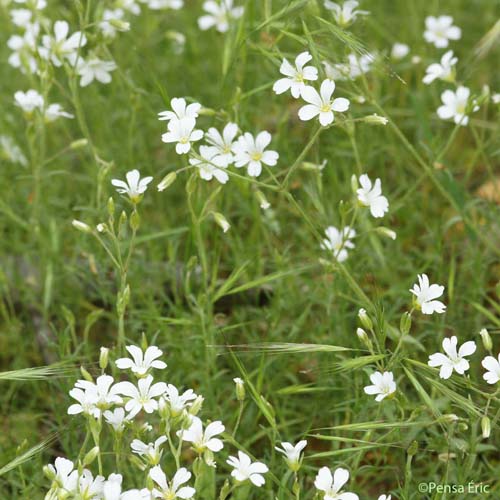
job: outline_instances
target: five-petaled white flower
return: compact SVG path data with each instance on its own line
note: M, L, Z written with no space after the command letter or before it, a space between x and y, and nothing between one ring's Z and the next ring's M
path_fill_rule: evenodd
M113 409L113 411L107 410L103 413L103 415L107 423L113 427L116 432L121 432L124 430L126 422L128 421L125 415L125 410L121 407Z
M252 462L250 457L242 451L238 451L238 458L229 455L227 462L233 469L231 472L231 476L235 478L237 482L242 482L248 480L256 486L260 487L265 483L265 479L263 475L269 471L268 467L264 463L258 462Z
M381 402L382 400L396 391L396 384L394 380L394 376L392 372L384 372L382 373L377 371L370 375L370 380L373 385L367 386L364 387L364 393L371 395L377 395L375 399L377 402Z
M92 473L89 469L84 469L82 473L79 477L77 483L76 495L74 496L77 498L93 500L100 498L102 494L105 481L105 477L98 475L94 478Z
M162 395L166 389L166 384L163 382L152 384L153 380L153 376L149 375L146 377L138 380L138 387L128 381L119 382L115 386L115 391L120 394L129 398L124 408L129 412L127 418L130 419L137 415L143 408L146 413L151 413L158 409L158 402L155 398Z
M208 0L203 3L203 9L208 13L198 19L198 25L201 30L207 30L215 26L216 30L220 32L227 32L231 21L239 18L243 15L244 9L243 7L233 7L233 0L221 0L218 2L214 0Z
M286 76L278 80L273 84L273 89L276 94L281 94L289 90L294 98L299 98L301 94L301 91L306 87L305 80L313 81L318 79L318 70L312 66L305 66L306 63L312 60L311 54L307 51L306 51L299 54L295 60L295 67L291 65L287 59L283 59L280 69L280 73Z
M48 468L54 476L54 480L56 483L58 488L61 488L68 493L73 493L76 489L78 477L78 470L75 470L73 462L63 457L57 457L53 465L49 463Z
M162 454L161 446L168 440L167 436L161 436L153 443L151 442L146 444L138 439L134 439L131 444L132 452L146 459L150 465L157 465L160 461Z
M171 119L168 123L168 131L162 135L162 141L166 143L176 143L176 150L177 154L187 154L191 148L191 143L202 139L203 135L203 131L201 130L195 129L196 124L196 120L190 117L186 117L181 119Z
M293 471L297 471L300 467L302 461L301 452L305 448L307 444L307 440L300 440L295 446L291 443L287 442L281 442L282 448L275 447L276 450L284 455L287 464Z
M196 119L201 108L201 104L197 103L193 103L187 104L185 98L172 98L170 103L172 110L168 110L158 113L158 119L163 121L168 120L188 118Z
M164 369L168 366L163 361L156 359L162 356L163 352L156 346L149 346L144 353L141 348L133 345L125 347L132 357L133 358L121 358L116 360L115 364L120 369L131 369L133 373L140 377L146 376L152 368L160 369Z
M378 177L373 185L367 174L364 174L359 177L359 181L361 185L361 188L357 189L357 195L358 199L361 204L370 208L370 211L373 217L380 218L388 211L389 203L386 197L382 195L381 182Z
M112 376L106 375L102 375L97 378L95 383L85 380L78 380L75 384L75 388L84 390L88 394L93 396L95 406L102 410L108 408L109 406L122 403L122 398L119 396L115 386L113 386L114 380Z
M192 389L187 390L182 394L180 394L178 388L171 384L168 384L164 395L165 400L168 404L171 416L176 417L180 415L184 410L188 408L192 405L194 400L196 400L197 396Z
M469 119L468 112L472 111L476 111L480 108L473 102L469 103L470 89L460 85L454 93L452 90L446 90L441 94L441 98L443 105L438 108L437 113L440 118L445 120L453 118L456 125L467 126Z
M132 490L122 491L122 483L123 479L122 475L113 473L108 478L104 483L102 493L102 500L151 500L151 494L148 489L145 488L141 490L134 489Z
M197 416L192 416L190 426L188 429L177 432L183 441L191 442L196 452L201 454L207 449L213 452L219 452L223 447L223 442L215 436L224 432L225 428L223 424L219 421L211 422L203 431L203 425L201 420Z
M351 249L355 247L354 243L350 240L356 236L356 231L348 226L344 227L341 232L335 226L329 226L325 231L326 238L322 241L321 248L332 252L337 261L342 262L348 258L348 249Z
M453 19L451 16L443 15L438 17L428 16L425 20L426 29L424 33L424 37L427 42L432 43L438 48L447 48L450 40L457 40L461 38L461 30L459 27L453 26Z
M115 62L111 60L109 61L103 60L97 57L93 57L88 59L79 61L77 68L77 72L80 76L80 86L83 87L87 86L95 80L99 81L100 83L107 84L111 82L112 78L110 73L118 67Z
M248 132L241 136L235 144L233 149L235 154L235 167L240 168L246 166L248 174L252 177L257 177L261 174L262 168L262 163L269 166L275 166L279 158L279 154L275 151L265 149L271 143L271 134L266 131L262 131L255 137Z
M440 301L434 300L442 296L444 290L444 286L434 284L430 285L428 277L425 273L421 275L418 275L418 284L414 284L414 285L410 292L415 295L417 307L421 310L423 314L444 313L446 308L446 306Z
M221 184L225 184L229 178L228 174L223 170L227 167L225 160L219 157L218 151L216 147L202 145L199 149L199 156L203 159L195 158L190 158L189 163L198 169L199 174L202 179L209 181L215 177Z
M71 119L75 116L65 111L64 110L61 105L57 103L53 103L48 106L45 110L44 117L47 122L52 122L56 120L61 117Z
M313 86L306 86L302 89L301 96L308 103L299 109L299 118L304 121L310 120L319 115L319 121L322 126L326 126L330 124L334 121L334 111L339 112L344 112L348 110L350 103L348 99L344 98L339 98L331 99L335 89L335 84L333 80L326 79L322 82L319 93Z
M370 13L368 11L356 10L359 4L359 2L355 0L346 0L342 6L330 0L325 0L324 4L327 9L332 11L335 21L342 27L346 27L352 23L356 20L357 16L362 15L367 15Z
M116 187L118 193L128 195L130 199L134 204L140 201L142 195L146 190L148 185L154 178L150 176L140 179L140 172L136 169L133 170L126 173L126 182L118 179L112 179L111 184Z
M473 354L476 350L476 345L474 341L465 342L457 351L457 336L451 336L453 337L443 339L442 346L446 354L436 353L429 356L428 365L432 367L441 367L439 375L441 379L448 379L452 374L453 370L460 374L462 374L469 369L469 362L464 357Z
M179 498L180 499L190 499L195 495L196 491L194 488L187 486L181 486L190 480L192 474L185 468L181 468L177 470L171 482L168 482L167 477L159 465L157 465L150 470L149 475L159 488L153 488L152 492L153 498L158 498L172 500Z
M488 356L483 359L481 364L487 371L483 376L484 380L489 384L494 384L500 381L500 353L497 360L494 356Z
M15 105L19 107L26 113L30 114L36 109L42 109L44 105L44 100L42 96L35 89L31 89L26 92L20 91L15 91L14 97Z
M338 468L335 470L333 475L328 467L322 467L318 472L314 484L316 489L324 493L324 500L358 500L358 495L350 492L341 492L341 490L347 482L349 478L349 471L343 468Z
M221 134L216 128L211 127L205 135L205 138L210 145L216 149L217 153L216 157L218 162L223 166L228 166L234 161L233 148L235 143L235 139L238 133L238 125L234 123L227 123Z
M450 50L445 53L442 57L439 63L434 63L427 67L426 74L423 79L422 82L428 85L437 79L445 81L454 81L454 67L458 61L458 57L454 57L454 53Z
M67 59L73 66L77 59L77 53L78 49L86 45L87 40L85 34L79 31L74 33L68 37L69 29L69 24L65 21L56 21L54 24L54 36L46 35L42 36L42 45L39 49L40 56L45 59L49 59L57 67L62 66L64 59Z

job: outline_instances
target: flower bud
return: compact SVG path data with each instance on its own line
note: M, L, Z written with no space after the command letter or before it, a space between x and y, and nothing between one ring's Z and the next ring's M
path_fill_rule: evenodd
M409 332L411 328L412 321L411 317L411 313L405 312L402 316L400 322L400 330L403 335L407 335Z
M109 24L115 28L117 30L122 32L129 31L130 29L130 23L128 22L117 19L110 19Z
M190 408L189 409L189 414L195 416L198 414L202 407L204 400L203 396L199 395L194 401Z
M74 141L70 143L70 149L75 150L85 147L88 145L88 141L86 138L82 138Z
M483 328L480 332L480 336L481 336L484 347L487 351L491 351L492 349L492 340L487 329Z
M81 366L80 367L80 372L84 379L90 382L94 383L94 380L91 374L85 369L83 365Z
M108 232L108 227L106 223L99 223L98 225L97 223L96 230L100 233L104 233Z
M440 420L446 423L454 423L458 421L459 419L459 417L455 414L444 414L440 419Z
M54 481L56 477L56 474L53 468L48 465L45 465L43 468L43 473L50 481Z
M217 212L212 212L212 214L216 223L221 227L224 233L225 233L229 230L231 226L227 220L221 213Z
M380 226L376 228L376 232L380 234L393 240L395 240L397 236L396 232L388 228L381 226Z
M390 121L385 117L380 116L375 113L374 114L366 116L362 119L363 122L374 125L383 125L385 126Z
M264 210L268 210L266 209L270 208L270 204L262 192L258 190L257 192L256 190L256 196L259 202L260 208Z
M491 424L490 419L486 416L484 416L481 420L482 438L486 439L490 437L491 429Z
M236 396L238 401L244 401L245 397L245 391L244 382L240 377L239 379L238 377L233 379L234 382L236 386Z
M101 347L100 350L99 367L104 371L107 367L109 359L109 349L105 347Z
M166 189L175 182L177 176L177 172L171 172L165 176L157 186L157 190L160 192L164 191Z
M78 230L85 233L92 233L92 228L87 224L78 220L74 219L72 222L73 227Z
M358 180L357 176L354 173L351 177L351 188L354 193L356 193L359 187Z
M83 466L85 467L91 464L96 459L100 452L100 450L98 446L96 446L90 450L84 457L83 462Z
M373 329L373 324L366 311L364 308L360 308L358 312L358 318L363 327L369 330Z
M130 226L133 231L137 231L139 229L140 225L140 217L137 211L135 210L134 210L131 215L130 218Z
M412 457L416 455L418 451L418 443L415 439L410 445L407 450L407 452L408 456Z

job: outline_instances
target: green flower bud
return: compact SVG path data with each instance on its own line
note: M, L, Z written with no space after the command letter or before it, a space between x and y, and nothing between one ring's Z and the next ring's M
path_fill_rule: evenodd
M491 424L490 419L486 416L484 416L481 420L482 438L486 439L490 437L491 429Z
M375 113L374 114L366 116L362 119L363 122L374 125L382 125L386 126L389 121L387 118L380 116Z
M161 192L168 188L168 187L174 183L177 177L177 173L175 172L170 172L170 173L166 175L158 185L157 188L158 191Z
M407 450L407 452L408 456L412 457L416 455L418 451L418 443L415 439L410 445Z
M245 391L244 382L240 377L239 379L238 377L233 379L234 382L236 386L236 396L238 401L244 401L245 397Z
M101 347L100 350L99 367L104 371L107 367L109 359L109 349L105 347Z
M93 463L94 460L96 459L100 452L100 450L98 446L96 446L90 450L84 457L83 462L83 466L86 467Z
M80 367L80 371L84 379L90 382L94 383L94 380L91 374L85 369L83 365L81 366Z
M361 308L358 312L358 318L363 327L369 330L373 329L373 323L369 317L365 309Z
M487 329L483 328L480 332L480 336L481 336L484 347L487 351L491 351L492 349L492 340Z
M87 224L81 221L74 219L72 222L73 227L78 230L85 233L92 233L92 228Z
M403 335L407 335L409 332L411 328L412 322L411 314L407 312L404 312L402 316L400 322L400 330Z
M133 231L137 231L139 229L140 225L140 217L137 211L135 210L134 210L131 215L130 218L130 226Z

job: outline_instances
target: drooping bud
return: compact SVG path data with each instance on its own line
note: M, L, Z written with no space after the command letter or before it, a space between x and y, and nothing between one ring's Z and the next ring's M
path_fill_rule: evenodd
M175 172L171 172L165 176L158 185L157 188L158 191L161 192L168 188L168 187L174 183L177 177L177 173Z
M383 125L385 126L390 121L385 117L380 116L375 113L374 114L366 116L362 119L363 122L374 125Z
M376 228L376 232L380 234L385 237L387 237L393 240L396 240L397 235L396 232L388 228L381 226L380 226Z
M92 228L87 224L81 221L74 219L72 222L73 227L78 230L85 233L92 233Z
M212 212L212 214L216 223L221 227L224 233L226 233L230 228L231 227L225 216L218 212Z

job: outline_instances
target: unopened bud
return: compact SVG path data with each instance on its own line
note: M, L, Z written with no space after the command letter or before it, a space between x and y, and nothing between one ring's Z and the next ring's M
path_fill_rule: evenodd
M94 380L90 373L85 369L83 365L81 366L80 367L80 371L84 379L90 382L94 383Z
M100 223L96 226L96 230L100 233L104 233L108 232L108 227L106 223Z
M459 417L455 414L446 414L442 416L440 420L447 423L454 423L459 421Z
M133 231L137 231L139 229L140 223L140 217L137 211L135 210L134 210L131 215L130 218L130 226Z
M261 191L256 191L256 196L259 202L261 209L266 210L269 208L270 208L270 204Z
M412 321L411 314L407 312L404 312L402 316L400 322L400 330L403 335L407 335L409 332L411 328Z
M490 419L486 416L484 416L481 420L482 438L486 439L490 437L491 429L491 424Z
M213 212L212 214L216 223L221 227L224 233L225 233L229 230L231 226L227 220L221 213L217 212Z
M177 176L177 172L171 172L165 176L157 186L157 190L160 192L164 191L166 189L175 182Z
M92 228L87 224L78 220L74 219L72 222L73 227L82 232L87 233L92 233Z
M100 350L99 365L102 370L105 370L107 367L109 359L109 349L105 347L101 347Z
M43 473L50 481L54 481L56 477L56 475L55 471L52 466L46 465L43 468Z
M383 125L385 126L390 121L385 117L380 116L375 113L374 114L366 116L362 119L363 122L374 125Z
M109 24L119 31L125 32L130 30L130 23L117 19L110 19Z
M98 446L96 446L90 450L85 456L83 460L83 466L85 467L91 464L96 459L100 452L100 450Z
M245 391L244 382L240 377L239 379L238 377L233 379L234 382L236 386L236 396L238 401L244 401L245 397Z
M204 400L203 396L199 395L194 401L193 403L189 409L189 414L196 416L200 411L202 407Z
M110 218L111 219L113 219L115 211L115 206L114 199L111 197L110 196L107 203L107 207L108 215Z
M373 324L365 309L361 308L358 312L358 318L363 327L369 330L373 329Z
M412 457L416 455L418 451L418 443L415 439L410 445L407 450L407 452L408 456Z
M356 193L359 187L358 180L357 176L354 173L351 177L351 188L354 193Z
M88 145L88 140L84 138L73 141L70 145L70 149L75 150L85 147Z
M376 228L376 232L380 234L385 237L387 237L393 240L395 240L397 236L396 232L388 228L381 226L380 226Z
M491 351L492 349L492 340L487 329L483 328L480 332L480 336L481 336L484 347L487 351Z

